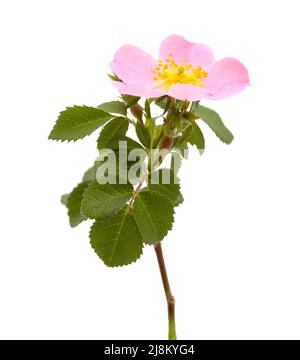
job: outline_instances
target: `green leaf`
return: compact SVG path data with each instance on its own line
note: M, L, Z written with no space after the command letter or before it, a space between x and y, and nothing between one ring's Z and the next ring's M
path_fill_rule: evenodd
M68 202L68 201L70 194L65 194L61 196L61 203L66 206L67 206Z
M147 191L146 190L139 193L135 199L132 213L144 243L149 244L155 244L164 238L172 227L174 216L174 211L172 203L165 197L155 192Z
M124 145L125 141L126 143L128 154L131 150L138 149L144 149L141 144L140 144L134 140L128 137L124 136L125 137L116 137L111 141L110 145L110 149L117 150L121 149L125 147L125 143Z
M100 105L97 108L109 113L120 114L126 116L127 112L125 103L120 101L110 101L112 102L107 102Z
M143 123L139 122L137 122L136 127L136 133L140 141L145 147L147 149L149 149L151 144L151 140L150 135L148 130Z
M133 195L133 189L132 185L128 184L123 185L119 184L100 184L96 181L92 181L88 187L83 196L81 208L81 212L87 217L92 219L103 218L109 216L123 208L128 201Z
M104 128L101 132L99 137L97 141L98 147L98 149L103 149L110 148L110 143L116 138L120 137L124 137L128 129L128 119L118 117L109 122Z
M95 176L92 180L96 180L100 183L105 183L108 181L112 183L111 181L122 184L127 183L129 179L129 170L134 166L137 170L136 172L139 176L139 172L138 170L140 162L140 158L129 160L128 156L131 150L131 146L136 147L136 144L129 143L129 147L127 147L127 157L122 147L123 146L119 147L118 141L121 140L117 138L116 142L112 141L110 145L113 145L110 149L114 151L115 159L116 163L111 166L108 166L108 161L109 157L104 157L103 161L97 161L97 165L94 171ZM121 150L124 154L119 154ZM92 172L92 168L88 171ZM145 152L145 158L147 155ZM125 139L121 139L123 141Z
M129 153L133 150L137 149L144 150L144 152L140 154L145 156L143 157L146 158L147 154L145 150L141 144L130 138L125 136L120 136L122 137L115 137L107 144L106 148L113 150L118 160L119 155L121 151L125 155L129 155ZM127 148L127 153L126 151Z
M68 108L60 113L59 117L56 123L49 136L49 139L56 140L68 141L81 139L88 135L89 135L102 125L112 118L112 115L99 109L91 107L85 106L74 106Z
M97 160L98 161L95 161L94 165L90 168L84 173L82 181L86 181L90 182L95 180L96 178L97 171L99 167L101 164L101 162Z
M96 220L91 229L90 236L91 245L97 254L103 261L109 267L127 265L137 260L141 256L143 247L142 238L138 230L134 220L131 214L126 212L126 210L123 210L109 218Z
M179 179L174 173L171 169L164 168L154 172L154 173L150 174L148 184L148 189L152 192L154 192L164 196L174 205L172 206L177 206L181 204L184 200L182 195L180 191Z
M198 125L194 122L193 123L189 129L190 129L190 133L188 139L189 143L196 146L200 152L200 154L202 154L205 148L205 140L202 132Z
M231 143L233 139L233 136L231 132L227 128L222 121L218 113L211 109L205 107L201 105L197 104L194 108L194 113L200 117L215 133L218 138L222 141L227 144Z
M86 217L81 214L81 203L83 195L89 184L89 182L83 182L73 189L73 191L69 194L63 195L61 199L62 203L67 206L68 212L69 220L71 227L75 227L85 220L86 220Z

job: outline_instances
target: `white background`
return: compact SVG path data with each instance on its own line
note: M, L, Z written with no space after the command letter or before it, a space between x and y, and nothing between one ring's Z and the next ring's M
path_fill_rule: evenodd
M172 0L144 2L140 1L74 0L28 1L0 0L1 179L0 276L0 339L164 339L167 335L166 306L153 248L147 247L141 260L128 268L107 269L90 248L88 237L89 222L75 229L69 229L65 208L59 203L60 195L79 183L83 171L92 164L96 156L95 143L97 134L75 144L48 142L47 137L60 111L66 106L77 104L95 105L116 98L118 94L106 76L114 52L125 43L137 45L156 56L161 39L173 33L184 35L190 41L205 43L215 50L217 58L232 56L243 62L249 70L252 86L240 94L227 100L203 103L218 111L236 137L231 147L223 144L203 125L207 141L207 149L203 157L193 156L184 165L181 174L185 203L177 210L175 227L163 243L172 287L177 303L177 330L179 339L300 339L300 298L299 161L300 114L299 105L300 65L299 42L299 1L254 1Z

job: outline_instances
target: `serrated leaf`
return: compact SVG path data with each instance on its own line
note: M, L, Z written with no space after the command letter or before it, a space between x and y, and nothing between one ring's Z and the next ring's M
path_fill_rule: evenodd
M205 140L202 132L198 125L194 122L193 123L190 127L190 133L188 137L188 141L191 145L195 145L198 149L200 153L201 154L202 154L205 148Z
M70 194L65 194L61 196L61 203L66 206L67 206L68 202L68 201Z
M174 216L174 211L172 203L164 196L154 192L146 191L142 191L135 198L132 214L138 227L139 231L142 236L144 244L155 244L164 238L172 227Z
M99 167L101 163L100 161L95 161L94 165L85 172L83 176L82 182L70 193L62 195L61 199L61 203L67 207L68 209L69 221L71 226L74 227L78 225L83 221L88 218L81 214L81 204L84 192L92 181L96 180L96 174Z
M122 211L108 218L96 220L91 229L90 236L91 245L97 254L103 261L109 267L127 265L137 260L141 256L143 247L142 239L131 213L127 213L126 210L122 210Z
M68 108L60 113L59 117L56 123L49 136L49 139L56 140L68 141L81 139L88 135L89 135L112 118L112 115L99 109L91 107L85 106L74 106Z
M73 189L71 193L65 194L61 196L61 203L67 207L68 209L69 221L71 226L74 227L81 223L83 221L87 219L86 217L81 214L81 203L84 191L85 191L92 180L93 182L96 178L96 173L100 163L99 161L95 161L94 165L85 172L83 176L82 182L74 189ZM71 203L68 202L71 197Z
M148 130L143 123L139 122L137 122L136 127L136 133L140 142L144 145L146 149L149 149L151 145L151 140L150 135Z
M116 137L113 139L112 140L109 145L109 148L117 151L121 149L125 149L125 145L127 148L128 154L131 150L138 149L144 149L143 146L134 140L128 137L124 136L125 137Z
M150 174L147 188L152 192L155 192L161 195L166 197L173 205L173 206L177 206L181 204L184 200L180 190L179 178L177 177L171 169L164 168L154 172L154 173Z
M100 184L96 181L92 181L84 193L81 206L81 211L83 215L89 218L95 219L102 218L109 216L119 211L123 208L128 201L133 195L133 188L131 184Z
M112 102L107 102L97 106L97 108L109 113L120 114L126 116L127 112L125 103L120 101L110 101Z
M218 113L211 109L205 107L199 104L198 104L193 108L194 113L200 117L214 132L220 140L227 144L231 143L233 139L233 135L230 131L224 124L221 119L221 118Z
M98 149L103 149L110 148L110 143L116 138L120 137L124 137L128 129L128 119L118 117L109 122L104 128L101 132L99 137L97 141L98 147Z
M127 157L123 146L123 142L119 148L119 139L117 139L116 142L112 141L110 145L113 147L109 148L114 151L115 159L116 162L111 164L111 166L108 166L109 157L105 158L101 161L97 161L97 165L95 171L95 176L92 180L96 179L99 183L103 184L107 182L112 183L118 183L122 184L127 183L129 178L128 175L129 170L134 166L136 170L140 163L140 158L134 159L135 160L128 159L128 154L129 156L131 150L131 146L137 146L134 144L129 143L129 147L127 147ZM135 172L139 175L138 171ZM123 141L125 139L120 139ZM147 155L145 152L145 157Z
M71 227L75 227L85 220L86 220L86 217L81 214L81 203L83 195L89 184L89 182L82 182L74 188L70 194L63 195L61 199L62 203L67 206L68 212L69 220Z

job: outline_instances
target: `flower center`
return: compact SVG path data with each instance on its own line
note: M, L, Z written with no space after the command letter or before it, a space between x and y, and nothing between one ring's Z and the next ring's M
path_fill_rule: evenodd
M152 78L160 83L159 87L165 90L169 89L173 86L177 84L190 84L201 87L204 87L203 80L207 77L208 73L200 66L194 68L191 64L187 64L183 63L179 65L172 59L173 55L171 53L164 63L161 59L158 62L158 66L150 72L156 75Z

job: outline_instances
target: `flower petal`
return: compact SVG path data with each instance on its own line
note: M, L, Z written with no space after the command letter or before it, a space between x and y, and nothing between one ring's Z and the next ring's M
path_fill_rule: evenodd
M137 47L129 45L125 45L118 50L115 54L114 59L111 63L111 68L114 73L122 80L127 84L134 83L146 83L153 82L153 73L150 72L157 66L157 61L153 57Z
M182 100L196 101L205 98L207 95L207 91L205 88L189 84L178 84L170 88L167 92L166 90L167 95L171 96L177 99Z
M165 94L161 91L157 89L151 87L146 84L139 83L131 84L126 84L122 82L118 81L113 81L113 85L117 87L121 94L124 94L136 96L148 98L153 98L161 96Z
M171 35L165 39L162 43L160 47L160 58L165 61L172 53L172 57L176 63L180 65L180 64L184 63L191 64L195 67L199 66L206 67L214 61L214 56L213 52L210 48L205 45L193 43L186 40L182 36L176 35Z
M249 77L248 72L244 65L237 60L232 58L225 58L212 64L208 69L208 75L205 81L205 86L208 92L206 98L215 100L219 99L223 99L233 95L241 91L249 85Z

